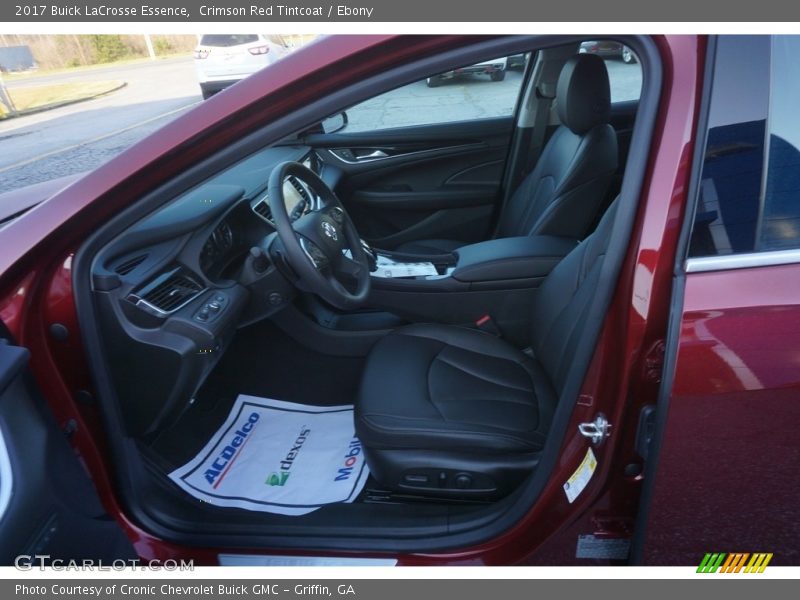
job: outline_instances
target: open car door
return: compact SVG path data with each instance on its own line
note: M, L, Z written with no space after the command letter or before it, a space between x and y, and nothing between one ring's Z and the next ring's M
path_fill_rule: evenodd
M795 59L800 43L794 36L719 36L709 46L709 77L696 154L685 233L686 250L678 256L664 380L669 382L659 400L645 473L645 495L640 513L636 554L638 563L702 566L702 572L739 572L747 567L796 564L800 561L797 466L800 455L796 426L800 415L800 240L797 171L800 155L794 111L800 70Z
M136 558L136 554L121 528L104 510L93 485L71 448L66 437L39 395L27 370L28 351L0 337L0 564L17 566L24 569L59 561L92 559L108 564L115 560Z

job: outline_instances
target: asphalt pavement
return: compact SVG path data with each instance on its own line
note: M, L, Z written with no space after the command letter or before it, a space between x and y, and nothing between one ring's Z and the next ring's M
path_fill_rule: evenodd
M201 101L192 59L187 57L52 75L8 82L9 89L26 85L54 84L65 82L117 79L125 81L127 85L117 92L92 100L18 118L0 121L0 193L35 183L95 168Z
M104 97L19 118L0 121L0 193L58 177L93 169L156 130L201 101L192 58L180 58L119 65L15 80L6 84L12 90L19 86L119 79L128 83L123 89ZM471 74L429 89L423 81L403 87L368 101L348 111L350 125L347 131L360 131L425 123L432 123L507 115L513 111L522 78L522 72L511 70L503 82L491 82L488 76ZM612 102L637 98L641 84L639 65L627 65L618 60L608 60L607 65L612 83Z
M371 131L376 129L506 116L513 114L522 84L523 74L522 70L508 70L504 81L494 82L485 74L473 74L454 77L443 82L437 87L429 88L425 81L416 82L378 96L354 107L347 111L349 122L346 132ZM626 64L619 60L610 59L606 61L611 86L612 102L638 99L641 88L641 70L639 64Z

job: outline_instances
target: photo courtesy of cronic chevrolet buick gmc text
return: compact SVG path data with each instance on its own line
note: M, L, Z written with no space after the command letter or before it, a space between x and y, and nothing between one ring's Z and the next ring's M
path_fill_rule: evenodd
M33 548L52 557L193 559L199 564L593 565L696 565L712 549L775 553L771 564L800 564L796 424L800 419L800 126L798 117L800 37L784 36L401 36L324 37L221 92L89 174L0 195L0 562ZM478 64L493 78L470 76L429 88L439 75L463 72ZM627 49L630 61L586 50L592 47Z

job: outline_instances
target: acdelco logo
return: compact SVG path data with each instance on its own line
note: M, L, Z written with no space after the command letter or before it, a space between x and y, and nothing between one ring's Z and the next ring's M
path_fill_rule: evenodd
M724 553L706 553L696 572L701 573L714 573L718 571L721 573L763 573L773 556L773 553L732 553L728 554Z
M219 486L225 475L232 466L241 450L247 442L251 433L260 417L258 413L252 412L248 417L246 422L239 427L234 433L234 437L222 449L210 467L205 471L204 475L208 483L215 489Z
M340 481L349 479L354 469L358 456L361 452L362 448L360 440L354 437L350 442L348 450L344 457L344 466L338 469L338 472L335 481Z

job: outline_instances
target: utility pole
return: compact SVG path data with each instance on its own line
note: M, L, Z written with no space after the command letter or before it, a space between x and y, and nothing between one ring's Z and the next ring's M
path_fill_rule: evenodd
M152 42L150 34L144 34L145 43L148 51L149 57L152 61L156 59L156 54Z
M72 37L77 50L80 57L81 63L84 66L89 64L80 39L77 35L73 35Z
M0 73L0 103L4 104L8 109L12 116L16 116L17 112L16 108L10 96L4 83L1 70Z

